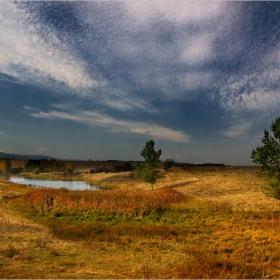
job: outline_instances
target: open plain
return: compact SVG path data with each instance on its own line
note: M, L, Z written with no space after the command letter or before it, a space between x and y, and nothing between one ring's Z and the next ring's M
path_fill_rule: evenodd
M7 278L276 278L280 277L280 209L279 201L265 197L260 188L264 183L258 175L259 167L232 167L228 166L216 167L174 167L169 171L162 171L165 177L155 185L155 190L151 191L149 185L133 177L131 172L89 174L87 168L77 167L78 173L72 176L113 190L91 191L94 192L58 190L53 192L14 184L3 180L0 185L0 278ZM117 203L113 210L109 207L112 203ZM97 209L91 206L98 200ZM53 174L39 174L38 176L50 176ZM51 197L52 204L46 201ZM112 201L105 205L104 201Z

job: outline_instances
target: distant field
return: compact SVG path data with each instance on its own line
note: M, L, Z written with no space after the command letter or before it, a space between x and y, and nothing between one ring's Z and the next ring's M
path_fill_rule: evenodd
M265 197L261 190L263 182L257 175L259 167L176 167L165 173L165 178L157 184L154 191L150 191L150 186L133 177L131 172L86 174L80 174L83 179L113 188L113 191L94 191L40 190L0 181L0 278L162 278L268 278L280 278L280 253L278 249L280 245L280 201Z
M231 204L234 209L242 209L258 211L265 210L272 210L280 208L277 200L266 197L262 192L261 187L265 182L256 174L261 169L258 167L232 167L228 166L218 167L197 167L187 167L183 168L177 167L166 173L164 179L158 182L154 189L166 187L173 188L183 193L197 198L204 201L226 202ZM84 179L89 182L95 183L107 186L132 189L136 188L145 189L150 189L149 185L133 177L130 172L124 172L120 173L111 173L85 174Z
M252 166L186 166L184 167L173 167L171 171L165 173L164 179L158 182L155 188L170 187L175 189L187 195L190 195L206 201L225 202L231 203L234 208L238 208L250 210L272 210L278 207L278 202L274 199L268 198L261 192L261 187L264 183L260 177L258 177L257 172L260 171L260 167ZM117 161L73 161L76 167L74 171L80 173L78 176L74 174L73 179L84 180L93 184L111 188L133 189L135 188L146 189L150 189L150 186L139 179L133 177L131 172L105 173L87 174L90 170L98 168L110 168L123 165L125 162ZM12 168L23 167L26 160L18 159L20 160L11 160ZM60 174L43 174L31 175L36 178L53 177L55 180L60 178ZM133 166L137 163L131 162Z

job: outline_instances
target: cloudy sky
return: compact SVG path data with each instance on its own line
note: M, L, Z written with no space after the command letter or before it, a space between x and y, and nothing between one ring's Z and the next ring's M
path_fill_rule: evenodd
M280 2L174 1L120 1L60 2L48 1L16 2L0 1L0 152L47 155L62 158L102 160L114 159L125 160L141 160L140 151L149 139L155 139L156 148L163 151L162 159L171 158L181 162L203 163L208 162L236 165L252 165L250 153L260 143L264 128L269 129L272 122L280 113Z

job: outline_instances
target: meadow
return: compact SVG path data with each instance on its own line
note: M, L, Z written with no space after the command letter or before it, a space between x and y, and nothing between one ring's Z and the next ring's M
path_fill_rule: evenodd
M7 278L217 278L280 278L280 209L278 200L265 197L260 189L264 183L257 174L259 167L194 167L178 168L165 172L163 179L157 184L154 191L150 191L150 186L133 177L130 172L113 173L83 174L83 179L93 183L97 183L113 190L89 191L78 191L39 189L22 186L3 181L0 182L0 278Z

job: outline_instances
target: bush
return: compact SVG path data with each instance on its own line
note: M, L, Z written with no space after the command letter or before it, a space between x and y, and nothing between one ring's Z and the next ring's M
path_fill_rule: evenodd
M105 172L106 173L110 172L110 169L106 168L98 168L94 169L91 169L89 172L90 174L99 173Z
M72 174L74 173L75 165L73 162L66 162L65 165L65 173L68 174Z
M124 172L125 171L124 166L115 166L111 168L111 172L116 172L114 173L120 172Z
M169 158L165 160L163 164L164 168L165 171L170 170L170 169L175 163L174 159L171 159Z
M124 165L124 171L132 171L133 167L132 169L132 164L130 162L126 162Z
M40 168L35 168L33 171L33 173L37 175L41 172Z
M9 159L1 159L0 162L0 174L6 174L11 172L11 163Z

